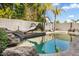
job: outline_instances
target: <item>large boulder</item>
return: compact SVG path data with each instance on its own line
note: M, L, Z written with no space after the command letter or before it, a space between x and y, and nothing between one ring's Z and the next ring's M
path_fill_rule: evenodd
M8 48L3 51L2 55L5 56L37 56L38 55L36 51L33 47L23 46L18 46L16 47Z
M1 29L3 30L0 32L4 31L5 31L7 37L7 41L8 41L7 47L13 47L17 45L19 42L20 44L20 38L15 36L13 33L13 31L9 30L6 28L0 28ZM2 36L6 39L4 36L4 35ZM4 33L5 32L3 32L3 33Z
M20 43L20 38L17 37L11 33L8 33L8 40L9 42L8 47L13 47Z

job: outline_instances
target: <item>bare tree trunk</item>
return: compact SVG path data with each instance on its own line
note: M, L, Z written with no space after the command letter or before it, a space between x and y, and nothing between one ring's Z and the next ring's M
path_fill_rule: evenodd
M45 11L44 14L44 19L43 24L44 30L45 32L45 25L46 21L45 16Z

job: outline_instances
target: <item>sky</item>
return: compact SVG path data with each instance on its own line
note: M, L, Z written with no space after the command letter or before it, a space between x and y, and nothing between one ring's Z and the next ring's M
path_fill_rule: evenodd
M79 19L79 4L77 3L56 3L52 4L54 7L57 7L62 9L63 10L60 15L57 16L57 20L60 20L60 22L65 22L63 21L71 22L71 18L72 19L76 20ZM51 10L47 10L49 11L46 11L46 16L48 16L49 17L52 22L54 18L54 15L52 11Z

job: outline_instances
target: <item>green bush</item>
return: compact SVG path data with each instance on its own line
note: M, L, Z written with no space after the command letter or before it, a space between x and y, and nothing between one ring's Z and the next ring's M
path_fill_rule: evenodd
M6 47L7 49L8 41L8 36L4 28L0 28L0 56L1 54Z

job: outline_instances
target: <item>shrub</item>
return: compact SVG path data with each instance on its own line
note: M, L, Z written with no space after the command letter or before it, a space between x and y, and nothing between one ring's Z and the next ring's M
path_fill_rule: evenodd
M8 37L7 33L4 28L0 28L0 56L1 54L6 47L7 49L8 41Z

